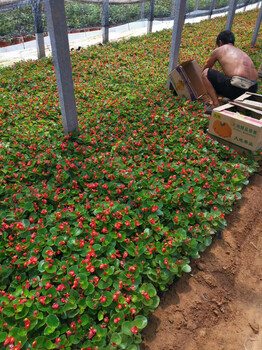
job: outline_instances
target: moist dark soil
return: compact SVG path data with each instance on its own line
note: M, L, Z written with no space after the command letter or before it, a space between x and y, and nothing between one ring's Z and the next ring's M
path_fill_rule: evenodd
M149 318L148 326L143 330L143 342L141 346L141 350L262 350L262 344L262 242L262 174L261 170L251 178L249 184L242 190L242 199L236 202L231 213L227 217L227 227L220 237L215 237L211 246L202 254L201 258L192 263L192 273L184 275L177 281L162 295L160 305Z

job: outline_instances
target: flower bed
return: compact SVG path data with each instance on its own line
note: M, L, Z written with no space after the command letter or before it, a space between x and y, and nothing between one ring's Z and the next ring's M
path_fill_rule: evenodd
M159 33L110 44L103 47L97 46L72 53L72 63L80 130L80 137L64 136L63 131L54 71L51 59L18 63L12 67L1 69L1 93L4 97L0 110L1 118L0 166L2 175L0 191L1 241L0 297L1 307L0 341L3 349L138 349L141 341L141 330L147 325L147 315L155 309L159 302L158 291L162 291L184 272L190 272L190 259L197 259L201 251L211 244L213 234L226 226L225 215L230 211L235 200L241 197L240 191L257 167L257 160L243 157L212 140L204 131L209 121L201 105L177 98L165 89L171 37L170 30ZM202 65L214 44L216 33L225 26L225 19L212 20L209 39L204 34L210 21L184 28L180 61L194 57ZM260 48L249 46L258 11L236 16L237 43L249 53L258 67Z
M5 47L10 46L10 42L8 41L0 41L0 47Z

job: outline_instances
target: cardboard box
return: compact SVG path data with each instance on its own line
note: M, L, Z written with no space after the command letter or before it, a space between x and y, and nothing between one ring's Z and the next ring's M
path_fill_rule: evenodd
M218 107L213 110L210 118L208 132L211 136L214 135L216 139L223 143L224 141L233 148L254 151L262 149L262 111L243 106L235 102L234 102Z
M202 75L201 68L195 60L190 60L182 63L173 70L168 76L169 79L177 95L181 97L185 97L187 100L191 100L193 101L197 99L202 95L206 93L205 87L202 81Z
M262 110L262 95L249 92L246 92L246 93L242 95L233 101L242 105L253 108L257 109Z

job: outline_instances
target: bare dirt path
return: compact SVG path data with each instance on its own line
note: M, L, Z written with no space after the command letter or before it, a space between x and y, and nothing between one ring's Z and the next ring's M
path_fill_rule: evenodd
M203 253L201 258L192 264L192 273L184 276L170 287L169 291L162 296L160 305L149 318L149 323L143 334L144 341L141 346L141 350L262 350L262 344L262 245L262 170L252 177L249 184L242 192L242 198L234 205L232 213L227 216L228 227L223 231L222 239L216 237L211 246Z

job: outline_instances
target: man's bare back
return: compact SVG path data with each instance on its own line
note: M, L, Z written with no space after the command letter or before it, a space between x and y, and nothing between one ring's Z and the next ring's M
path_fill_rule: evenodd
M216 40L217 49L212 52L205 65L202 72L202 80L206 88L206 89L212 100L212 104L210 107L210 111L215 107L219 107L218 95L226 97L231 100L233 100L248 91L253 93L257 93L258 86L257 82L258 74L250 57L244 52L234 46L235 40L234 34L230 30L226 30L219 33ZM219 63L223 71L223 73L212 68L217 61ZM242 84L243 79L235 79L232 81L232 76L236 76L246 78L245 84Z
M253 80L258 79L258 74L250 57L245 53L231 44L226 44L219 47L213 51L208 61L204 68L211 68L210 64L214 65L216 61L218 61L225 75L229 77L235 76L239 76Z

